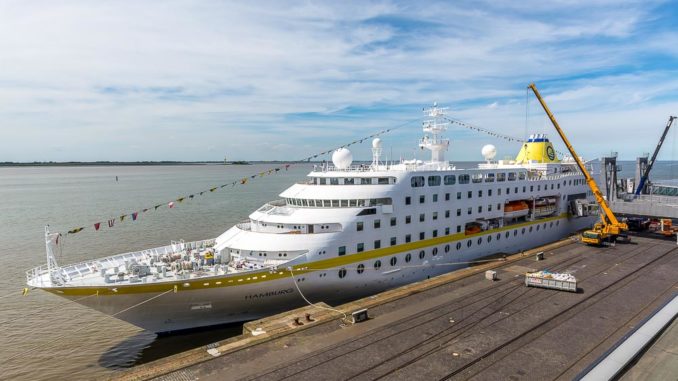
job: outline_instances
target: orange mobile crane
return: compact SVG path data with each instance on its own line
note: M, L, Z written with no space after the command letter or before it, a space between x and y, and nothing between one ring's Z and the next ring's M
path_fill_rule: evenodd
M593 228L584 232L581 237L582 242L593 245L601 245L606 241L614 241L618 238L628 239L626 232L628 229L626 223L619 222L605 200L595 181L586 169L584 164L576 153L574 149L538 91L534 83L531 83L528 87L532 90L538 100L574 159L577 165L584 176L586 182L594 195L601 210L601 218L600 222L596 223Z

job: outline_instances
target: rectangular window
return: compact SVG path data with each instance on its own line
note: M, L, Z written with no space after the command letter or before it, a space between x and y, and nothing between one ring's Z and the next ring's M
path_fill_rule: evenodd
M374 228L376 229L380 228L380 221L379 219L375 219L374 222Z
M478 213L482 213L482 206L478 206Z
M523 186L522 191L524 194L526 191L526 186Z
M364 225L363 227L363 222L358 222L357 221L356 226L357 231L363 231Z
M397 241L396 237L391 237L390 241L390 245L392 246L396 245Z
M410 196L406 196L405 199L405 203L406 205L410 205L411 203L411 198Z
M438 230L433 230L432 235L433 239L434 238L438 236Z
M405 237L405 242L407 243L411 242L411 234L407 234Z
M483 193L482 190L479 190L478 192L478 196L479 198L482 197Z
M341 207L348 207L348 200L340 200L341 202Z
M506 175L505 173L497 173L497 177L496 181L498 182L502 182L505 181Z
M433 202L437 202L438 200L438 194L434 194L432 195L433 199L432 200Z
M457 227L456 232L459 233L461 232L461 225L457 225Z
M372 179L370 178L361 178L361 185L370 185L372 183Z
M506 188L506 194L509 195L510 193L510 188Z
M425 183L424 178L423 176L413 176L411 179L411 186L414 187L423 187Z
M515 181L516 179L516 173L512 172L508 174L508 180L511 181Z
M441 182L441 180L440 176L434 175L430 176L428 176L428 185L431 186L440 186Z
M488 206L488 211L492 211L492 206L490 203Z
M358 243L357 246L356 251L359 252L363 252L364 250L364 243Z
M391 217L390 222L390 226L396 226L397 222L397 221L396 217Z
M501 205L499 202L497 205L497 210L501 210Z
M445 201L449 201L450 199L450 193L446 193L445 196Z
M481 183L483 179L483 174L481 173L476 173L472 175L471 179L473 183Z
M465 175L459 175L458 180L459 184L468 184L470 180L470 176L467 174L463 174Z
M450 210L446 210L445 213L445 218L449 218L450 216Z
M410 224L411 222L411 217L409 214L407 217L406 215L405 222L406 224Z
M467 214L470 215L472 214L472 207L468 207Z
M330 185L338 185L339 183L339 179L337 178L330 178Z
M499 196L503 193L501 191L503 190L500 188L498 189L497 188L497 193Z
M485 178L485 182L494 182L495 178L495 175L492 173L488 173Z
M520 172L519 174L518 172L519 178L519 180L525 180L526 176L526 173L524 172Z
M540 191L541 187L539 184L537 187L537 191Z
M425 203L425 195L421 195L419 198L420 205L422 203Z
M389 179L387 178L378 178L378 184L382 185L387 184L389 184Z
M419 220L420 222L424 222L425 220L425 215L423 212L421 215L420 213Z
M448 175L444 176L444 184L447 185L453 185L457 182L456 181L455 175Z
M424 240L425 238L425 232L420 232L419 237L420 240Z
M374 243L374 249L379 249L381 247L381 243L380 240L375 240Z
M338 247L338 256L342 256L346 254L346 246L342 246Z
M319 180L320 185L326 185L326 178L320 178Z
M433 220L437 220L438 216L438 213L437 212L433 212L432 217Z
M472 198L472 191L468 191L467 194L467 198L470 199Z
M445 229L445 235L449 235L450 233L450 229L451 228L447 227Z
M492 189L489 189L488 192L488 197L491 197L492 195Z
M461 192L457 192L457 199L460 200L461 198Z
M461 209L457 209L456 215L459 216L461 216Z
M353 185L355 184L354 179L355 178L345 178L344 181L344 185Z

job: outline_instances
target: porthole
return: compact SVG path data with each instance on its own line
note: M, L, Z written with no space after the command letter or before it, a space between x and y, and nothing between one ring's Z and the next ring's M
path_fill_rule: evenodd
M554 227L553 226L553 221L551 221L549 225L550 228Z
M424 252L423 250L419 252L419 258L422 259L425 257L425 250Z
M560 225L559 224L559 220L557 221L556 222L556 226Z
M533 231L533 227L531 225L529 228L529 232L532 232Z
M376 260L374 264L374 268L375 270L379 270L381 266L381 262L380 260Z
M411 255L409 252L405 257L405 262L408 263L411 261Z
M438 248L433 248L432 250L432 254L433 256L437 255L438 251Z
M390 264L391 266L395 266L397 263L397 257L392 257L390 260Z
M339 270L338 274L339 278L343 278L345 277L347 273L346 269L343 268Z
M450 249L450 245L448 244L447 244L444 249L446 254L447 253L448 253Z
M510 235L510 233L508 230L505 234L505 237L508 239Z
M472 243L471 239L470 241L469 239L467 242L467 247L471 247Z
M537 225L536 227L536 231L539 231L540 227L540 225Z
M363 264L359 264L357 267L357 272L358 274L362 274L364 271L364 266Z
M496 236L496 240L499 241L501 239L501 235L499 232Z
M517 228L516 230L515 228L514 233L514 234L512 235L517 236L518 232ZM524 232L524 227L523 229L523 234Z
M480 245L481 245L482 241L482 237L479 237L477 240L477 244Z
M487 236L487 241L488 243L491 242L492 238L492 236L490 235Z
M543 226L544 229L546 229L547 225L547 223L544 223Z
M456 245L456 249L459 250L460 250L461 246L461 242L458 242Z

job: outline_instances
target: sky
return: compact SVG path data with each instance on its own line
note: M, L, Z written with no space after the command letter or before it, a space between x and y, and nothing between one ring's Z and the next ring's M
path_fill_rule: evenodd
M37 161L236 160L294 160L329 149L386 128L403 126L382 138L386 155L396 159L429 156L416 148L421 135L422 109L437 101L451 117L506 135L523 138L528 133L548 133L561 151L565 150L534 97L525 88L534 81L581 157L594 158L616 150L622 160L653 151L669 115L678 115L678 3L659 1L594 0L580 1L452 1L448 2L348 1L42 1L0 0L0 161ZM497 146L499 159L516 155L519 145L453 125L446 132L452 142L446 158L453 160L481 160L480 150L485 143ZM671 132L658 158L677 161L676 133ZM351 149L356 159L370 158L369 142Z

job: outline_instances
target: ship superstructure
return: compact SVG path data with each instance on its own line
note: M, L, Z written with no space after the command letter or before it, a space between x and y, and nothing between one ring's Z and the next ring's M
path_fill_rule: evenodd
M497 150L489 144L481 149L486 161L473 169L458 169L443 158L451 143L443 137L446 127L443 109L435 105L427 111L420 147L431 151L431 161L403 160L395 164L381 162L382 141L376 138L372 145L373 159L371 164L353 164L351 152L344 148L334 152L332 164L317 165L308 175L307 181L293 185L280 194L281 199L267 203L249 215L248 220L235 225L215 239L195 242L173 242L167 246L118 255L67 266L59 266L52 255L57 235L46 232L48 264L28 272L28 285L54 293L154 332L163 332L253 319L304 304L300 290L308 300L334 303L367 295L458 269L479 258L498 253L512 253L562 238L575 231L591 226L596 218L577 209L578 202L593 200L582 175L573 161L560 161L546 135L532 135L523 145L515 160L493 160ZM143 306L120 312L143 301Z

